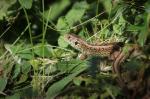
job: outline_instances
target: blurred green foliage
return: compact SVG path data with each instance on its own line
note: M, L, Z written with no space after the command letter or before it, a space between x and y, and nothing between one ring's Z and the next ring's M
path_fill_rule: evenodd
M57 98L70 99L74 98L89 99L124 99L133 98L140 99L148 96L150 87L150 50L150 4L150 0L74 0L1 0L0 3L0 65L0 98L13 99L17 99L24 98L22 99L35 98L44 99ZM68 33L73 33L78 35L90 42L105 41L122 41L128 44L138 44L141 48L143 54L139 57L131 57L121 65L123 69L122 73L128 92L124 92L124 88L121 88L117 82L116 75L109 71L108 72L104 72L93 69L97 64L93 66L90 65L89 60L84 61L76 59L77 55L77 51L70 47L64 39L64 35ZM90 73L95 72L94 76ZM128 52L127 48L123 49Z

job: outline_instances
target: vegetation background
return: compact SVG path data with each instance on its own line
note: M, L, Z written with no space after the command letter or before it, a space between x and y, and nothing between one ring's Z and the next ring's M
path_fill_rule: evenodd
M41 99L45 98L49 99L53 98L60 99L150 99L150 25L150 0L0 0L0 98L11 99ZM63 36L68 33L75 33L91 43L99 41L122 41L128 44L138 44L142 49L143 54L137 58L130 57L125 63L121 64L124 69L123 73L123 78L126 82L127 89L121 88L116 80L116 75L110 71L104 72L98 70L95 64L91 66L91 58L84 61L82 61L76 58L78 52L71 47L65 41Z

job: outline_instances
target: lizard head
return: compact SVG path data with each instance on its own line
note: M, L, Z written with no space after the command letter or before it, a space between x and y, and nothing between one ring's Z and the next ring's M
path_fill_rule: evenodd
M86 42L83 40L78 36L74 34L66 34L65 37L65 39L71 46L80 51L83 49L84 46L85 48Z

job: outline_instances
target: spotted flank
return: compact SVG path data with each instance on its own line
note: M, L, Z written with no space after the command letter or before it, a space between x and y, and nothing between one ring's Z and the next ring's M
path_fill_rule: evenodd
M118 45L118 42L114 43L103 44L99 45L95 45L87 43L87 42L78 36L74 34L66 34L65 36L65 40L74 48L81 52L82 53L86 55L92 55L107 56L105 57L110 56L111 53L115 50L120 50L120 45Z

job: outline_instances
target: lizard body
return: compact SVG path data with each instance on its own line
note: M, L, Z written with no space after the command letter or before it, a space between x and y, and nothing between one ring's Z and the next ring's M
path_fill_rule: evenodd
M103 43L99 45L95 45L88 43L78 36L73 34L66 34L65 37L66 41L74 48L80 51L82 54L87 55L97 55L105 57L109 57L114 51L119 51L120 49L120 45L121 45L123 44L119 42L109 43ZM116 57L115 55L113 58Z

